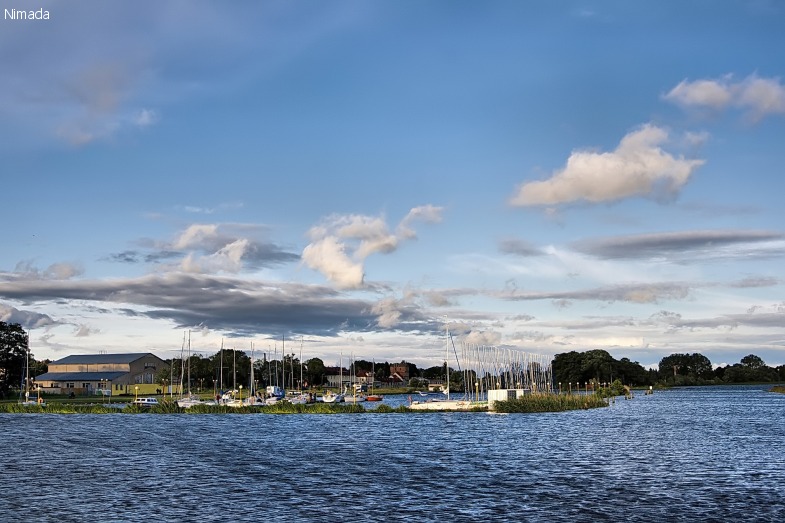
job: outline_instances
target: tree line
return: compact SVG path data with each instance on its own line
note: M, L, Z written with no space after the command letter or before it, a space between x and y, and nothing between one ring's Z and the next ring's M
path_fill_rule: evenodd
M617 379L626 385L641 386L657 385L668 386L679 386L762 382L767 383L785 380L785 365L774 367L767 366L761 358L753 354L741 358L740 362L732 365L714 367L709 359L700 353L684 354L672 354L661 359L657 369L647 369L638 363L625 358L617 360L604 350L599 349L582 352L575 351L555 355L552 365L555 384L590 383L610 383Z
M606 350L591 350L583 352L574 351L555 355L552 364L555 388L561 382L565 387L573 383L611 383L617 379L625 384L637 386L661 385L674 386L785 381L785 365L770 368L760 357L753 354L743 357L737 364L714 367L708 358L700 353L686 354L672 354L663 358L656 369L648 369L626 357L616 361ZM170 370L160 370L155 380L162 385L184 385L192 390L203 389L232 388L241 384L247 387L251 374L251 357L245 351L223 350L210 356L192 355L188 358L164 360L171 365ZM29 357L30 376L36 376L48 371L49 360L37 361L29 350L28 334L19 324L0 321L0 397L7 398L12 391L20 389ZM255 387L274 385L298 388L319 387L325 384L328 368L320 357L302 361L294 353L282 355L279 359L258 359L253 362ZM413 363L407 363L411 387L421 387L427 380L446 379L446 364L420 369ZM389 362L374 362L361 359L353 361L346 370L347 377L360 371L373 372L376 380L383 380L391 376ZM462 373L449 368L452 390L462 390L464 377Z

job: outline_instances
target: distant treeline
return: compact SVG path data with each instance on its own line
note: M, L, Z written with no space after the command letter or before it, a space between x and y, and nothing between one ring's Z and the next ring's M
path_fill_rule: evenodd
M672 354L662 359L659 363L658 369L646 369L638 363L625 358L616 361L606 350L592 350L584 352L573 352L558 354L554 357L553 363L554 383L562 383L565 388L568 384L583 383L610 383L617 379L628 385L639 386L656 385L673 386L785 381L785 365L770 367L759 357L753 354L743 357L739 363L715 368L707 357L699 353L687 354Z

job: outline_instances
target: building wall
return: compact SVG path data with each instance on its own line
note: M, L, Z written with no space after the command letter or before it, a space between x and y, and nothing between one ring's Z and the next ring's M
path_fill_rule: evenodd
M49 363L49 372L130 372L130 365L127 363L105 363L83 364L59 364Z
M407 362L402 362L398 364L390 364L390 374L393 375L398 374L404 381L408 381L410 379L409 372L409 366Z
M132 362L129 369L130 377L130 384L151 384L155 382L155 376L160 368L170 368L163 360L152 354L148 354L139 359Z

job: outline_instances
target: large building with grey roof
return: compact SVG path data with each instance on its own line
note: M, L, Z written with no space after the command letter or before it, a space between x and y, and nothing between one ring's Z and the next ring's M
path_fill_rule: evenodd
M155 383L155 375L162 369L169 369L169 364L152 353L126 353L124 354L106 354L72 355L50 363L47 372L35 377L36 386L44 393L59 394L73 392L78 395L95 393L103 390L105 394L120 394L133 392L134 386Z

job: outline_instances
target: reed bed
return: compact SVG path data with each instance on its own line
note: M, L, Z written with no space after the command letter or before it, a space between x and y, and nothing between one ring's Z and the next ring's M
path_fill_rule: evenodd
M571 395L561 394L536 393L524 396L517 399L498 401L494 402L494 411L502 413L531 413L554 412L599 408L608 406L607 401L598 395L587 395L577 394Z

